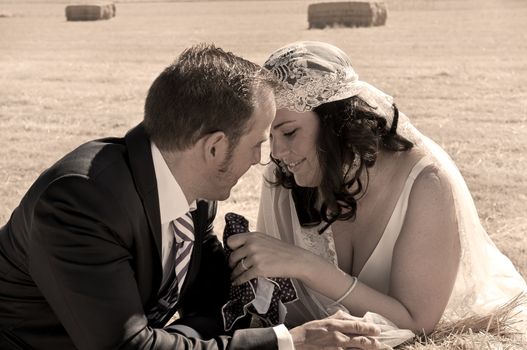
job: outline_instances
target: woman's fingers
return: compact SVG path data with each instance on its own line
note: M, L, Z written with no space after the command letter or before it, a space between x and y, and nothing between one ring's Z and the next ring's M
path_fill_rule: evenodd
M250 235L250 233L242 233L238 234L234 234L227 238L227 244L230 249L235 250L241 246L245 244Z
M241 259L246 258L250 258L255 252L259 251L263 251L267 250L268 240L266 236L260 233L256 232L248 232L246 233L233 235L227 239L227 245L233 250L229 258L229 266L234 269Z
M231 273L231 279L234 285L235 284L240 284L253 278L254 277L250 277L251 273L250 271L252 267L252 265L248 259L246 258L242 258L244 259L240 259L233 269Z
M229 265L233 270L237 265L241 259L248 257L249 253L249 248L250 247L244 245L237 247L237 249L232 251L229 257Z
M250 232L234 235L228 238L227 245L233 249L229 258L229 265L232 270L231 278L236 284L240 284L259 276L264 277L295 277L290 274L292 258L294 258L295 247L260 232ZM244 264L240 264L243 258Z

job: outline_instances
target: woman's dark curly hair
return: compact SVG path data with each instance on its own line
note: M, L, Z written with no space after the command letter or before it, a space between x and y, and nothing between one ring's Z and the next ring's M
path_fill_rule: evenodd
M379 150L383 149L395 152L410 150L413 146L412 142L397 134L398 110L394 103L394 116L392 125L388 126L385 118L378 115L364 102L357 97L351 97L346 99L323 104L313 109L320 120L320 125L317 142L317 153L322 176L322 181L318 188L301 187L296 184L294 177L279 160L271 158L278 166L275 172L277 180L271 184L291 189L301 224L305 226L317 225L323 220L327 224L320 230L320 234L336 220L354 220L357 212L357 202L363 194L368 185L361 182L361 174L375 164ZM323 200L320 209L316 209L317 189L321 193Z

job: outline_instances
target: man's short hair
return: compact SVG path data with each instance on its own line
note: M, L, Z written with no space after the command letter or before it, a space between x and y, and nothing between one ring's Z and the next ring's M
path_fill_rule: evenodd
M188 149L202 137L210 133L221 131L228 136L230 149L236 145L248 126L248 121L258 103L259 92L263 89L274 91L276 84L275 78L266 70L256 64L209 44L198 44L187 49L156 78L149 90L145 105L144 124L146 132L159 149L168 151Z

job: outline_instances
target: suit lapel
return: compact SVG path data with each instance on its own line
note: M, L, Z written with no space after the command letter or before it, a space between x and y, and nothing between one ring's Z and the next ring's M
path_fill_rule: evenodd
M150 228L157 248L159 265L161 267L161 260L162 252L160 212L157 185L153 163L150 141L146 135L142 122L139 125L129 131L125 137L128 153L128 159L133 175L137 190L144 204L145 211Z
M146 135L142 122L139 125L132 129L126 134L125 139L128 151L128 159L137 190L143 202L148 222L157 248L160 271L159 282L160 284L162 275L161 262L162 252L160 211L157 185L153 163L150 141ZM189 288L194 282L199 272L204 237L207 231L209 222L209 216L214 217L216 205L205 201L198 201L197 208L192 214L194 223L195 239L192 255L188 272L180 294L180 301ZM212 209L213 213L209 213Z

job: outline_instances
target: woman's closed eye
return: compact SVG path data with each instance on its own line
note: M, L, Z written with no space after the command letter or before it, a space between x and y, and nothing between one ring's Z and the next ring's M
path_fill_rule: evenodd
M299 128L296 128L292 130L287 132L283 132L283 135L289 137L294 135L298 129Z

